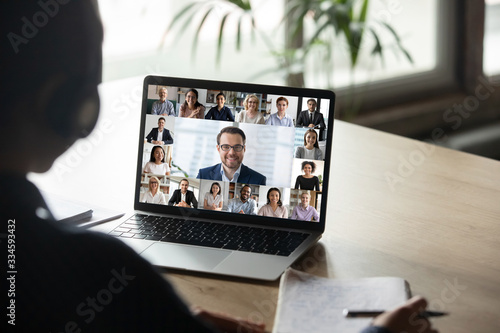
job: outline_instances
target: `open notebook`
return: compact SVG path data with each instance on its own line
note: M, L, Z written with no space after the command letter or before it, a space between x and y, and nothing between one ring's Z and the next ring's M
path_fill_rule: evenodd
M410 296L411 292L408 284L404 279L395 277L382 277L351 279L335 279L323 278L289 268L281 277L278 304L273 333L301 333L305 332L326 333L336 332L349 333L357 333L370 324L371 318L344 318L343 309L370 310L383 310L392 309L404 303Z

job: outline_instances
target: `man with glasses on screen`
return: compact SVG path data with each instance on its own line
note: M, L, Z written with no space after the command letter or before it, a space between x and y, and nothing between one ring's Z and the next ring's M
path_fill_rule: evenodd
M213 166L200 169L197 178L204 179L253 184L262 185L266 185L266 177L263 175L242 164L246 148L245 149L246 138L245 133L237 127L230 126L222 129L217 137L217 148L222 162Z

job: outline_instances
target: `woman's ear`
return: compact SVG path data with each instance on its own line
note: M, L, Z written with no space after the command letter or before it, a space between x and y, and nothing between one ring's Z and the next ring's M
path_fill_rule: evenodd
M76 139L88 136L95 126L98 118L99 110L99 98L96 85L81 79L72 77L61 80L56 80L56 86L51 90L43 111L48 125L57 135L64 139Z

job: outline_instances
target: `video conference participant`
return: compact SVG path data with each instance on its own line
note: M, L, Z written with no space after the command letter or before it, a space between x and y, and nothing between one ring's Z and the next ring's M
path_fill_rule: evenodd
M245 110L241 111L238 115L236 121L242 123L261 124L265 124L265 120L261 113L258 109L259 102L259 98L254 94L250 94L245 97L243 104Z
M304 146L297 146L295 152L294 157L296 158L314 160L323 160L323 153L319 146L317 138L317 134L315 130L311 128L305 132L304 137Z
M173 139L171 135L170 134L169 130L164 128L165 124L165 118L161 116L158 120L158 126L157 128L153 128L146 138L147 142L155 144L160 144L164 145L171 144L173 143Z
M252 190L249 185L245 185L240 189L240 198L235 198L230 200L227 211L230 212L251 215L256 215L255 211L256 207L256 201L250 198Z
M231 111L228 107L224 105L225 103L225 95L221 92L216 95L217 106L212 107L205 116L205 120L206 119L218 120L227 121L225 120L234 122L234 118L233 115Z
M267 204L263 206L259 209L258 215L264 216L284 218L288 218L288 211L286 207L282 204L281 197L281 191L277 188L269 188L267 195Z
M204 209L212 210L216 210L218 211L222 210L223 204L223 197L221 191L221 187L219 183L215 182L211 185L210 191L205 194L204 201Z
M160 99L159 100L154 102L152 106L151 113L151 114L155 115L170 116L175 116L175 112L174 108L173 103L168 100L167 101L168 93L167 88L163 87L159 89L159 95Z
M161 146L154 146L151 152L150 161L146 163L143 169L143 173L149 173L161 175L170 175L170 168L168 164L169 163L165 163L165 152Z
M230 182L236 182L262 185L266 185L266 177L258 172L253 170L242 163L244 158L246 138L245 134L239 127L229 126L222 129L217 136L217 148L222 162L213 166L200 169L197 178L223 181Z
M326 129L326 125L324 121L324 118L322 114L316 110L317 103L315 99L309 99L307 102L308 110L302 111L300 113L297 120L297 127L301 127L320 128L320 140L321 140L324 129Z
M205 108L202 104L198 102L198 91L195 89L189 89L185 97L185 101L180 107L179 117L194 118L203 119L204 117Z
M310 194L307 192L301 194L301 204L297 205L293 210L292 214L291 219L306 221L319 221L319 214L315 208L309 205L310 201Z
M288 100L284 97L279 97L276 102L277 112L270 115L270 117L266 120L265 124L268 125L277 126L294 127L293 120L291 116L286 113L286 109L288 108Z
M193 192L188 189L189 185L189 181L186 179L182 179L179 186L180 188L174 191L167 205L174 206L190 208L197 208L198 202Z
M319 177L312 175L315 171L316 167L315 163L311 161L305 161L301 164L304 175L299 175L296 180L294 188L297 189L311 190L320 191L319 184Z
M148 186L149 190L145 193L143 197L142 202L147 203L152 203L157 204L166 205L166 200L164 195L160 190L160 183L159 179L155 176L153 176L149 178L149 182Z

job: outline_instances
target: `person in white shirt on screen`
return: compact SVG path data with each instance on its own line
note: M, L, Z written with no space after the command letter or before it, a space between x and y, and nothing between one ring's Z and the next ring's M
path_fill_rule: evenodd
M164 195L160 190L160 183L159 179L155 176L151 176L149 180L149 184L148 185L149 189L144 195L142 202L147 203L152 203L157 204L166 205L166 200Z
M143 169L143 173L149 173L159 175L170 175L170 168L168 164L169 163L165 163L165 152L161 146L154 146L151 152L150 161L146 163Z
M266 120L265 124L275 126L294 127L293 120L291 116L286 113L286 109L288 108L288 100L284 97L279 97L276 102L277 110L279 110L275 113L270 115L270 117Z
M240 197L232 199L229 203L227 212L229 212L252 215L256 215L255 211L256 207L256 201L250 198L252 190L249 185L244 185L240 191Z
M155 115L170 116L175 116L175 112L173 104L171 101L167 100L168 94L167 88L163 87L159 89L159 95L160 99L159 100L154 102L152 106L151 113L151 114Z
M259 102L259 98L254 94L250 94L245 97L243 104L245 110L241 111L236 118L237 122L245 123L258 124L265 124L265 120L261 113L258 109Z
M315 130L311 128L305 132L304 137L304 146L298 146L295 151L294 157L296 158L312 160L323 160L323 153L319 146L317 138L318 136Z
M164 128L165 124L165 118L161 117L158 120L158 128L153 128L146 138L146 141L150 143L163 145L172 144L173 144L173 139L170 134L169 130Z
M216 210L218 211L222 210L223 204L223 198L222 196L220 184L216 182L214 182L211 186L211 187L210 191L205 194L204 203L204 209L212 210Z

